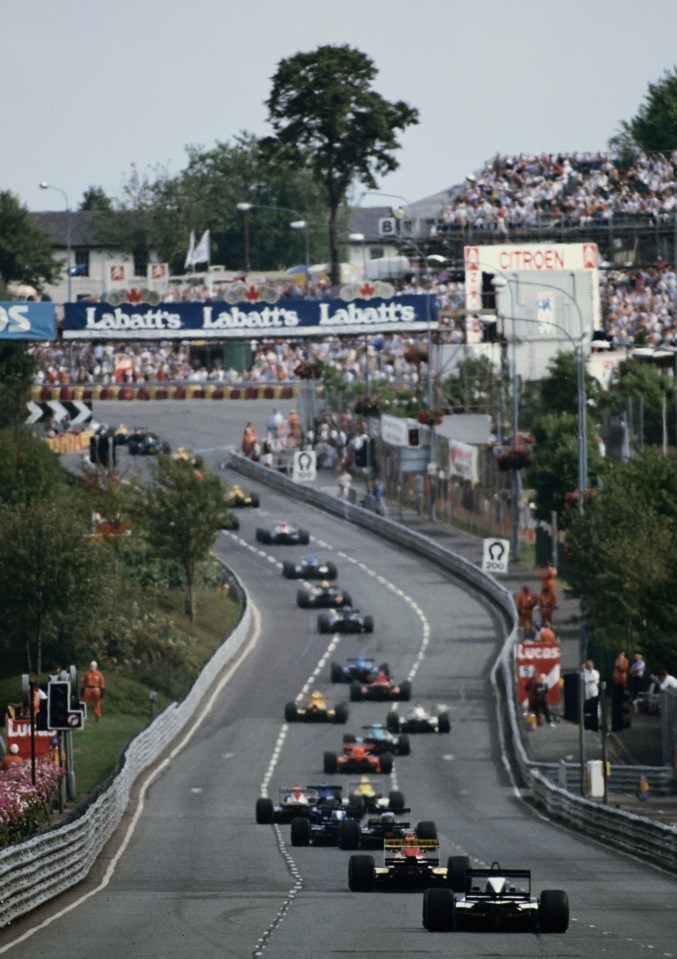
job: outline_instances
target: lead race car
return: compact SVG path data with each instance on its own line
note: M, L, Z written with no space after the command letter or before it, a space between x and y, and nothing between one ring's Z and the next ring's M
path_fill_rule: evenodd
M256 528L256 540L267 545L308 545L310 538L309 531L294 526L283 520L271 529Z
M569 924L569 904L566 892L554 889L543 890L538 898L531 895L531 871L524 869L503 869L497 861L488 869L470 869L466 871L463 890L426 889L423 901L423 926L430 931L443 932L458 929L518 930L535 929L544 933L565 933ZM458 899L454 895L454 891L463 893Z
M374 622L371 616L362 614L350 606L345 606L339 610L331 610L318 616L317 624L319 633L372 633L374 628Z
M325 580L320 586L309 589L299 589L297 592L297 605L302 608L335 609L353 605L350 595L337 587L330 586L329 582Z
M283 561L282 575L287 579L325 580L330 581L336 579L338 574L336 566L330 562L318 560L313 554L309 554L300 561L300 563L295 563L288 561Z

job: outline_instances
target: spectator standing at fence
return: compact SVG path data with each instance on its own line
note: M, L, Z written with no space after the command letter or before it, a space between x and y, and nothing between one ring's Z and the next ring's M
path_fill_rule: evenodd
M667 669L661 669L658 674L658 687L661 692L664 692L670 690L677 690L677 678L668 673Z
M612 669L612 684L619 686L624 690L627 688L628 678L629 662L624 651L620 651L614 661Z
M599 671L595 668L594 661L590 659L581 665L581 673L584 685L585 712L596 716L599 699L599 690L600 676Z
M338 479L338 484L339 490L338 494L340 498L347 500L349 499L352 478L350 473L347 469L343 469Z
M536 607L538 603L538 596L525 584L517 595L516 600L516 605L519 619L518 623L520 627L529 632L533 630L533 611Z
M644 676L646 668L646 663L641 653L637 652L633 655L633 660L629 667L629 675L628 679L631 696L633 703L636 703L640 694L643 690L644 680Z
M98 665L96 661L91 661L89 668L84 674L82 683L81 696L87 707L91 704L97 723L101 718L101 701L105 692L105 681L102 672L98 669Z
M547 700L549 688L547 682L547 676L542 672L538 677L532 688L532 694L533 710L536 716L538 725L542 725L545 720L550 726L554 725Z

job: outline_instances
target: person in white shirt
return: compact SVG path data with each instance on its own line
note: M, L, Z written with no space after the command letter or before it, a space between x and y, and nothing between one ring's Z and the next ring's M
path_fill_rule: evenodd
M658 687L660 691L666 691L670 689L677 689L677 678L668 673L666 669L661 669L658 674Z

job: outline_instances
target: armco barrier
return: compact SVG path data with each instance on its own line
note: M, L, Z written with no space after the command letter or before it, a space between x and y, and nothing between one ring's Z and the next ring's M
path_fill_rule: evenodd
M394 543L425 557L474 586L494 602L505 618L507 635L499 656L492 669L491 679L496 701L497 722L502 729L507 728L506 759L517 765L522 780L528 791L524 798L530 798L555 818L562 820L577 829L605 839L641 855L675 868L677 861L677 827L592 802L556 785L528 757L524 748L516 706L513 661L517 617L512 595L502 585L470 563L425 536L316 488L297 484L282 474L265 468L232 451L225 465L297 499L319 507L376 533ZM657 781L673 778L669 768L658 767L653 770ZM612 766L612 779L620 767Z
M243 616L233 632L205 666L185 700L171 705L131 742L124 754L124 765L109 787L96 799L76 821L0 851L0 928L72 887L86 877L103 847L117 827L129 801L132 787L139 774L157 760L168 745L174 741L204 701L206 694L220 671L236 654L249 634L251 626L251 611L249 605L245 605Z
M71 386L58 384L37 386L32 387L32 398L34 402L44 402L66 400L104 401L109 400L125 401L202 399L207 400L238 400L242 399L263 400L292 400L298 396L298 385L260 385L244 384L237 386L231 386L211 384L193 384L151 383L136 385L123 385Z

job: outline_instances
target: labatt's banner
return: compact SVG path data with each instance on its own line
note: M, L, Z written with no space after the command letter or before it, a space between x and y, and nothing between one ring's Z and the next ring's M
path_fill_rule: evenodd
M258 302L252 303L240 302L232 304L223 301L180 303L169 302L150 305L142 302L116 304L82 302L65 304L63 334L65 339L145 340L186 339L230 339L364 334L415 331L424 331L438 322L434 297L429 295L404 295L391 298L356 299L350 302L338 299L320 300L278 300L273 303Z

